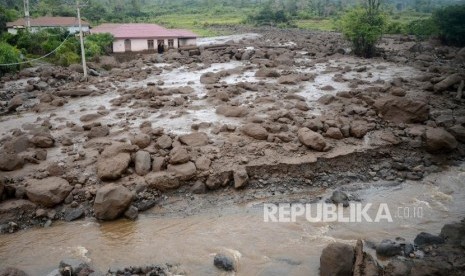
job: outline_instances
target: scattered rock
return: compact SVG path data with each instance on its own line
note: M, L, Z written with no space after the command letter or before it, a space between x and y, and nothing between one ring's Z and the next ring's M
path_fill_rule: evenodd
M443 238L439 236L434 235L424 232L422 232L418 234L414 240L415 245L420 246L438 244L442 244L445 242Z
M69 221L68 222L76 220L84 216L84 209L82 208L76 208L74 209L67 209L64 214L64 217L65 221Z
M50 148L54 146L55 141L53 137L52 137L50 133L39 133L32 137L30 141L33 144L37 147L42 148Z
M236 270L235 263L234 259L224 254L219 253L215 255L214 260L214 266L218 268L227 271L234 271Z
M375 101L374 106L378 113L382 115L383 119L397 123L420 123L428 120L429 114L429 107L427 103L421 101L404 98L394 97L387 97Z
M195 176L196 170L195 164L192 162L187 162L187 163L175 165L168 165L167 171L173 173L182 180L186 180L190 179Z
M223 115L226 117L243 117L247 115L248 113L248 111L246 107L238 106L230 106L222 105L224 106L220 106L216 109L216 113L222 115Z
M164 172L152 172L146 175L145 178L147 184L149 188L153 188L157 189L161 191L165 191L177 188L181 185L180 184L179 180L173 173L162 171Z
M179 139L181 142L182 143L189 146L203 146L208 144L208 136L206 133L202 132L196 132L189 134L180 136Z
M11 171L19 169L23 167L24 165L24 158L20 157L18 154L2 152L0 154L0 170L5 171Z
M241 167L241 168L234 170L233 174L234 182L234 187L237 189L244 187L248 184L249 177L247 172L245 168Z
M211 161L210 159L204 156L200 156L195 162L195 166L196 166L198 170L206 171L210 169Z
M138 216L138 209L134 206L131 205L125 212L124 215L125 217L131 220L136 220Z
M149 146L151 142L151 137L147 134L142 134L144 133L136 135L131 139L131 143L138 146L141 149L143 149Z
M458 144L454 136L442 128L427 128L425 137L426 141L426 149L431 152L445 151L449 151L455 149Z
M113 184L108 184L98 189L96 194L94 203L93 207L96 218L103 220L113 220L119 217L128 208L131 203L133 198L133 194L126 187Z
M376 253L381 256L386 257L392 257L398 255L402 255L402 248L400 244L396 242L386 239L388 240L384 240L379 244L377 245L376 249Z
M253 123L248 123L250 124L246 124L242 129L242 132L248 136L249 136L258 140L266 140L268 137L268 133L266 129L259 124Z
M119 179L128 167L131 160L130 154L122 152L113 157L105 158L101 156L97 162L97 171L98 177L102 180L112 180Z
M150 172L150 171L152 167L151 161L151 157L149 153L145 151L137 151L135 157L135 170L137 174L143 176Z
M446 90L450 87L458 83L463 79L465 78L459 74L452 74L440 82L434 85L434 91L437 92L441 92Z
M169 136L165 135L163 135L157 139L157 144L159 148L163 149L167 149L171 148L173 140L172 142L172 140Z
M109 127L107 126L96 126L92 127L87 135L89 139L101 137L105 137L109 135L110 131Z
M330 196L330 201L335 204L343 204L343 207L348 207L349 205L349 198L347 194L341 191L334 191L332 194L331 198Z
M306 146L312 149L319 151L323 151L326 149L327 145L325 140L322 135L307 128L302 128L298 130L298 138L301 143Z
M29 180L26 189L26 193L28 198L33 202L42 206L48 207L52 207L62 202L66 198L73 188L70 186L68 181L62 178L56 177L50 177L45 179L37 180Z
M172 149L170 153L170 164L182 164L187 162L190 160L190 156L187 151L184 147L176 147Z

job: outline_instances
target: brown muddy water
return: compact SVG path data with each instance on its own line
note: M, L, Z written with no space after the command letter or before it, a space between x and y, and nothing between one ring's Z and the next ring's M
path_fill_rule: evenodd
M0 264L18 267L33 275L46 275L56 267L61 259L71 257L89 261L96 268L103 272L109 269L132 265L157 264L165 263L180 264L186 275L222 275L213 265L213 257L215 253L226 250L234 254L239 261L238 269L235 275L277 275L318 275L319 259L322 250L329 242L338 241L353 244L358 237L378 243L385 238L403 237L412 242L416 234L422 231L438 234L443 224L461 220L465 215L465 163L460 166L449 168L444 172L430 175L420 182L407 181L401 184L380 182L370 183L358 183L344 187L347 192L360 198L361 203L372 203L375 207L382 203L387 203L394 222L368 223L370 222L352 223L335 222L331 223L311 223L303 219L290 223L278 223L264 222L263 213L263 203L277 201L272 198L239 206L218 203L218 207L206 210L194 215L186 216L180 213L162 215L155 209L142 214L137 221L119 220L114 222L100 223L91 220L57 224L49 228L25 230L9 235L0 235ZM422 208L422 217L414 216L413 211ZM328 196L332 191L327 191L324 196ZM408 218L405 209L410 211Z

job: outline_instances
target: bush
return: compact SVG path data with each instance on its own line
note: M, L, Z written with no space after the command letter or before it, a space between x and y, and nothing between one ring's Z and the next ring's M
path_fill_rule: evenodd
M92 55L89 57L96 57L103 54L109 54L112 52L112 48L113 42L114 39L112 35L107 33L104 33L100 34L93 34L86 37L86 48L88 44L92 46L89 47L94 47L93 53L94 52L98 54L96 55ZM98 46L98 51L97 49Z
M412 21L406 26L406 32L411 35L414 35L420 39L426 39L434 35L438 35L439 31L437 24L432 18L429 18L425 19L420 19Z
M455 5L436 10L433 14L433 18L437 23L439 30L440 36L445 43L458 46L465 46L465 5Z
M341 19L341 29L344 36L352 43L354 50L354 54L365 57L372 57L375 53L375 46L383 34L386 22L385 16L376 8L366 7L368 8L355 8L348 11Z
M17 63L21 61L20 55L20 51L14 47L4 42L0 42L0 64L4 64ZM12 65L8 66L0 65L0 75L2 75L9 72L14 72L20 69L20 65Z
M399 22L389 22L386 26L385 33L390 34L405 34L406 32L406 26L403 24Z
M285 10L273 10L270 3L267 3L257 14L248 16L247 21L254 24L259 26L266 25L281 25L290 23L290 20L288 16L284 11Z

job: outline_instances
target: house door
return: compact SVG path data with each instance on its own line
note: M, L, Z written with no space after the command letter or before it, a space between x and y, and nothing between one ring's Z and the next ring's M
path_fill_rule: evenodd
M131 40L129 39L127 39L124 41L125 49L126 52L130 52L131 50Z
M147 41L148 45L148 50L154 50L154 40L149 40Z
M164 40L157 40L158 49L158 53L160 53L160 54L164 52Z

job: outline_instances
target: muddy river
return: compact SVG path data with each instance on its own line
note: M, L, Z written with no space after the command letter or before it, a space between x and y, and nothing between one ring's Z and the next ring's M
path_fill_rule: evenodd
M319 259L322 249L330 242L339 241L353 244L359 238L375 242L388 238L402 237L412 241L420 231L438 234L443 224L461 220L465 214L465 165L449 168L444 172L430 175L420 182L389 183L383 182L359 183L345 187L348 193L357 196L362 204L369 203L376 207L383 203L388 205L394 222L324 222L312 223L302 218L294 222L264 222L263 203L277 202L271 198L238 206L224 205L189 216L178 213L170 215L160 214L156 208L141 215L135 222L122 219L114 222L100 223L90 220L56 224L52 227L22 231L9 235L0 235L0 264L19 267L32 275L46 275L55 268L62 258L76 258L91 262L93 266L103 272L109 269L132 265L178 263L187 275L215 275L220 273L213 265L213 254L222 251L230 251L240 260L236 275L318 275ZM326 191L324 197L332 192Z

